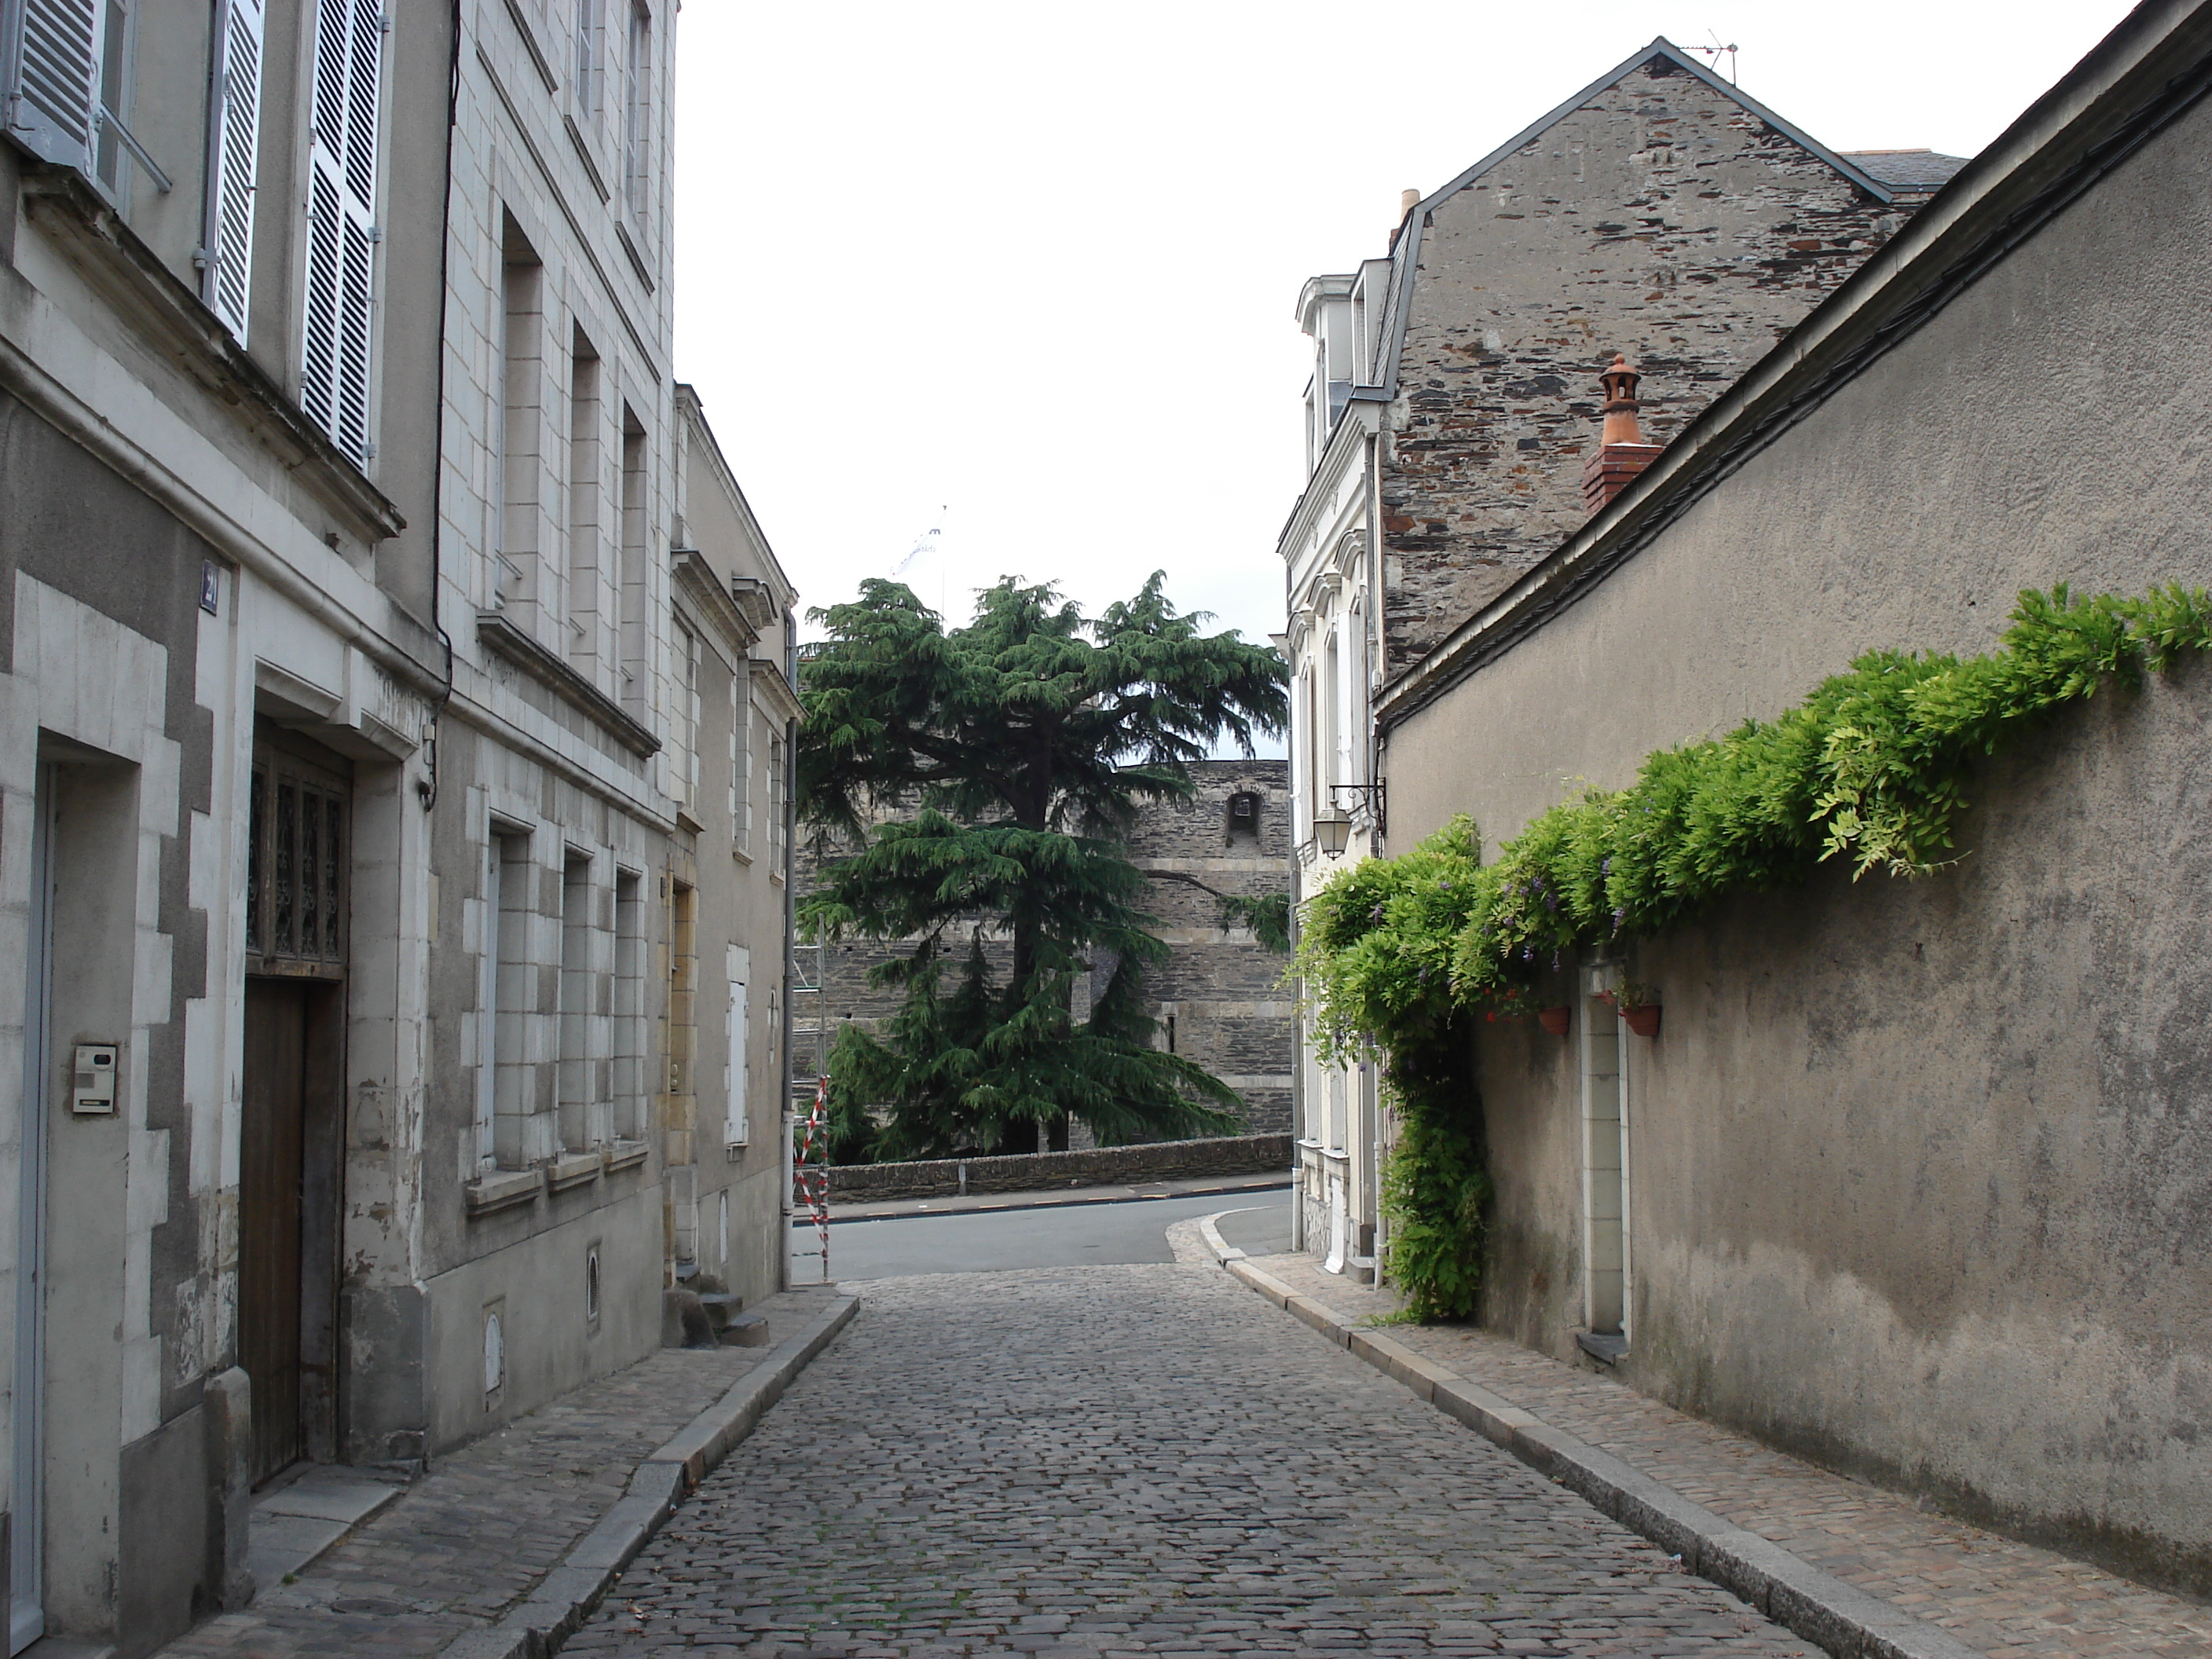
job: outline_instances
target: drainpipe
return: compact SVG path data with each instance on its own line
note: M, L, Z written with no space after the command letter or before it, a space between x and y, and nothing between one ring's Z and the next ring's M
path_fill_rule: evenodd
M1375 720L1376 695L1387 676L1384 563L1380 473L1382 428L1389 419L1387 405L1366 440L1367 513L1370 532L1368 543L1368 665L1364 735L1367 744L1367 782L1376 787L1370 797L1370 804L1388 801L1383 771L1384 743ZM1370 1245L1376 1285L1381 1285L1388 1228L1380 1201L1379 1185L1383 1137L1379 1062L1370 1059L1361 1079L1364 1104L1372 1127L1369 1193L1373 1207L1373 1233ZM1387 819L1370 807L1370 855L1386 857Z
M783 819L783 924L781 1034L783 1072L778 1119L780 1127L780 1213L781 1261L778 1280L781 1290L793 1290L791 1241L794 1218L792 1061L794 1021L792 989L795 978L795 837L796 724L788 724L782 741L786 748L784 773L785 800L778 805ZM787 684L797 692L797 645L795 620L787 602L785 618L785 666Z
M1300 1142L1308 1138L1304 1087L1306 1048L1302 1009L1304 988L1300 987L1293 1016L1293 1068L1291 1075L1292 1151L1291 1249L1301 1252L1308 1249L1304 1194L1304 1157ZM1295 665L1291 664L1288 687L1291 713L1287 771L1290 781L1287 802L1291 904L1288 929L1294 958L1300 933L1303 868L1296 829L1301 779L1297 751L1297 701ZM1289 629L1293 594L1291 562L1285 561L1284 586L1285 629ZM1290 663L1289 633L1284 638L1285 661Z

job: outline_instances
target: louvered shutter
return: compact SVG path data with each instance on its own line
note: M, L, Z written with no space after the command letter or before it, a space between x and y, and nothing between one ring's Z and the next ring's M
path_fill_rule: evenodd
M88 171L94 131L102 8L96 0L19 0L9 15L15 38L8 41L9 72L7 118L10 134L42 159Z
M725 1145L731 1146L746 1146L750 1141L747 981L750 972L750 955L745 946L726 945L729 989Z
M222 27L217 140L211 210L213 228L207 297L213 309L241 343L246 339L249 300L265 0L228 0Z
M383 24L375 0L319 0L313 88L302 401L307 413L356 464L364 464L374 453L369 436L375 222Z

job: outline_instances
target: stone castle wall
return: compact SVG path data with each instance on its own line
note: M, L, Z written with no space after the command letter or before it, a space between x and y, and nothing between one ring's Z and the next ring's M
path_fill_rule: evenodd
M1280 1174L1287 1179L1292 1160L1291 1136L1285 1133L1030 1154L836 1166L829 1173L832 1204L1047 1190L1219 1176Z
M1256 896L1288 891L1290 882L1288 762L1279 760L1199 762L1192 769L1197 791L1190 802L1145 808L1129 841L1132 860L1150 876L1141 903L1172 954L1144 978L1145 1004L1158 1023L1155 1042L1193 1060L1237 1091L1244 1103L1248 1133L1280 1133L1291 1128L1291 1082L1294 1050L1293 1002L1280 980L1288 958L1259 944L1245 927L1224 927L1218 895ZM818 1006L831 1031L843 1020L882 1021L895 1012L903 994L869 985L868 970L886 958L884 948L863 941L820 946ZM1257 798L1250 829L1231 825L1231 798L1242 793ZM815 855L802 843L799 874L801 893L812 884ZM987 935L986 948L999 971L1006 970L1006 943ZM1103 990L1114 963L1095 962L1090 994ZM809 1038L802 1030L794 1054L805 1064ZM956 955L967 949L963 938L949 945ZM1079 1125L1074 1142L1085 1144Z

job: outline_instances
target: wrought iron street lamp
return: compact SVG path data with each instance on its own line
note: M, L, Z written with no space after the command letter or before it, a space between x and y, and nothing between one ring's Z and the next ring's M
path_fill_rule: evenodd
M1316 812L1312 820L1316 840L1322 851L1332 859L1341 855L1348 845L1352 820L1350 813L1338 802L1337 796L1350 793L1365 805L1370 824L1378 829L1382 822L1384 785L1380 781L1366 784L1333 784L1328 787L1329 803L1326 808Z

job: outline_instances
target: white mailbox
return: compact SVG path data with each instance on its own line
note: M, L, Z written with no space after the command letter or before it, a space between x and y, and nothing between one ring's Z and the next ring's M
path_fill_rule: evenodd
M72 1113L78 1115L112 1115L115 1112L118 1046L114 1044L80 1044L76 1047L71 1105Z

